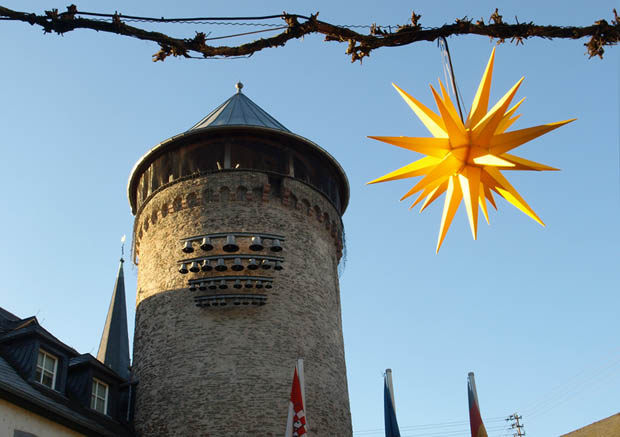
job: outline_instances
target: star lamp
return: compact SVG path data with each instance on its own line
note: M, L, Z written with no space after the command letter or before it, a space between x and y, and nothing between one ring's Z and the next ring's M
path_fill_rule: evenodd
M465 206L473 238L477 237L479 206L488 224L487 201L497 210L493 191L544 227L543 222L502 174L502 170L548 171L557 169L507 153L527 142L574 120L568 120L507 132L507 130L521 115L514 115L524 98L508 109L524 78L521 78L489 111L488 106L495 53L493 49L467 118L463 121L440 80L441 95L430 85L439 115L394 84L395 88L434 137L401 137L368 136L370 138L426 155L422 158L368 183L371 184L413 177L422 177L401 199L401 201L419 193L411 208L422 202L420 213L444 193L446 193L436 252L440 249L454 216L462 200Z

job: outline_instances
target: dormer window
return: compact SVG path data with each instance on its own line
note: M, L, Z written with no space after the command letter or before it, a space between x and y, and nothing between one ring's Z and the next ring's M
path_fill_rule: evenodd
M55 389L58 363L58 359L52 355L42 350L39 350L38 354L36 371L35 376L35 381L52 389Z
M108 385L97 379L93 378L92 384L91 401L91 408L103 414L107 414L108 392Z

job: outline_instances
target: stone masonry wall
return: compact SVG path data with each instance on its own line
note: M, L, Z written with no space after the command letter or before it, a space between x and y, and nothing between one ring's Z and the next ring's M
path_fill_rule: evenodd
M338 212L323 195L301 182L288 178L270 183L267 174L248 171L226 171L175 183L154 194L137 216L135 241L139 264L133 374L139 380L136 395L135 425L139 436L280 436L284 433L293 369L298 358L304 358L307 412L310 434L316 436L352 436L343 342L337 264L342 252L342 229ZM285 259L283 271L254 271L274 278L272 290L259 290L268 296L267 305L202 309L194 305L193 296L200 292L187 290L187 279L218 276L217 272L180 275L176 260L200 255L201 250L189 255L182 253L179 238L218 232L258 232L284 235L283 251L277 254ZM241 243L240 253L249 253L247 241ZM217 245L213 253L222 253ZM253 274L246 269L239 274Z

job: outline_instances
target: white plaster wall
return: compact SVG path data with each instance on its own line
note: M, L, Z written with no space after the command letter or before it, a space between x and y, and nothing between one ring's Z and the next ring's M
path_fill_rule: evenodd
M13 437L15 430L31 433L39 437L78 437L83 435L70 429L15 405L0 398L0 436L5 437Z

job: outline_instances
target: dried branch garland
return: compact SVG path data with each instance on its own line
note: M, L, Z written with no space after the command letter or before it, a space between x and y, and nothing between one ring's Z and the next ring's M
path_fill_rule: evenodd
M377 48L402 46L421 41L433 41L440 37L470 34L486 36L501 43L509 39L519 45L530 37L576 39L591 37L585 45L590 57L603 57L605 46L616 45L620 40L620 20L614 8L611 24L602 19L589 26L582 27L568 26L537 25L532 22L511 24L505 23L497 8L486 23L482 19L475 22L467 17L456 19L454 23L434 28L422 28L419 21L422 16L412 13L410 24L399 26L394 32L373 24L368 35L361 34L347 27L334 25L318 20L318 12L308 17L284 12L280 15L260 18L282 18L286 24L285 30L275 36L236 46L211 46L206 44L207 38L203 32L196 32L195 38L187 39L175 38L159 32L154 32L127 25L122 19L131 18L120 14L99 14L80 12L75 5L70 5L65 12L59 13L57 9L45 12L45 16L16 11L0 6L0 19L25 22L42 27L45 33L61 34L78 29L88 29L119 34L158 43L161 49L153 56L153 61L162 61L169 56L195 57L189 53L198 53L204 58L249 56L266 48L284 46L288 41L315 33L323 34L326 40L348 43L346 53L351 56L352 62L361 60ZM105 21L83 18L84 15L108 17L111 21ZM167 22L179 20L146 18L142 21ZM183 19L190 22L196 19Z

